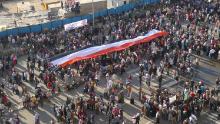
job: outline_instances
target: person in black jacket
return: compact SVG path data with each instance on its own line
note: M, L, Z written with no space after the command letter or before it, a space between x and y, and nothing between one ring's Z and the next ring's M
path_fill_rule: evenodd
M161 89L162 83L162 75L159 75L158 78L159 85L159 89Z
M3 5L1 1L0 4L0 9L3 8Z
M216 80L216 85L218 86L220 83L220 78L219 76Z

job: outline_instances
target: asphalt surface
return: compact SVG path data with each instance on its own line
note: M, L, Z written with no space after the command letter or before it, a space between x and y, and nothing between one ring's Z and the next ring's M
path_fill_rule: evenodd
M125 103L121 105L124 111L125 124L131 124L131 117L138 112L140 112L141 104L138 100L139 85L138 76L138 67L135 65L131 65L122 76L118 76L124 83L129 74L133 75L132 82L133 86L132 91L133 91L132 96L136 99L134 105L131 105L129 99L125 97ZM50 100L50 102L46 102L42 108L41 105L37 111L40 115L41 124L48 124L51 119L55 119L52 108L53 104L62 105L65 101L67 96L71 98L74 98L78 96L89 97L82 94L83 85L74 90L66 92L66 91L61 93L55 97ZM203 80L205 84L211 87L215 87L215 80L220 74L220 64L206 59L202 59L204 60L200 60L199 66L196 70L198 71L194 78L196 80ZM9 88L8 88L7 93L10 99L13 103L13 107L14 111L13 113L8 113L8 116L13 116L16 114L18 114L23 124L34 124L34 111L25 109L22 106L21 100L21 96L14 95ZM182 85L175 82L172 76L167 76L169 75L164 74L164 79L162 83L162 87L167 87L169 91L174 93L178 90L182 90ZM199 119L199 124L219 124L216 113L212 113L207 111L202 113ZM25 57L23 57L18 59L18 64L15 69L22 71L26 69ZM107 117L103 114L98 114L100 115L95 115L95 119L97 124L104 123L102 124L107 124ZM104 77L101 82L96 88L97 94L103 94L104 90L106 86ZM155 122L154 118L150 118L142 117L140 124L151 124ZM29 93L33 95L34 89L34 85L29 83L25 82L25 84L28 88ZM151 94L151 90L143 82L143 90L149 97ZM151 89L155 89L159 86L157 82L154 78L151 85ZM170 124L170 122L166 121L162 121L162 124ZM42 83L40 86L46 89ZM37 76L39 72L36 71ZM1 80L5 78L4 76ZM7 88L11 86L6 86ZM92 112L87 112L90 113Z

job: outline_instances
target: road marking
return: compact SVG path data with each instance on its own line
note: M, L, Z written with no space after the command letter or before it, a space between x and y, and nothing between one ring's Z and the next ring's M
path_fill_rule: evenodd
M139 69L140 68L136 68L128 71L125 72L128 74L130 74L138 71Z
M167 83L166 82L164 86L163 83L162 81L162 87L167 88L171 87L177 84L178 82L176 80L172 80L174 81L171 81Z
M167 88L171 87L177 84L177 82L172 76L168 75L162 74L164 78L162 80L162 87ZM138 71L138 68L135 68L137 69L133 69L126 72L129 74L135 73L133 75L134 78L137 78L139 75L139 73L135 71ZM151 82L157 85L158 85L157 81L158 83L157 78L154 77L151 81L153 81ZM143 82L146 82L145 78L144 77Z

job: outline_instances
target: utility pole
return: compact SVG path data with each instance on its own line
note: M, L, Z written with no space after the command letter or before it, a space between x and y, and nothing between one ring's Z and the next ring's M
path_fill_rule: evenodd
M141 102L141 98L142 94L141 96L142 92L142 76L140 72L139 77L139 87L140 85L139 90L139 99Z
M92 7L93 19L93 28L94 26L94 20L95 22L94 17L94 0L92 0Z
M144 72L143 71L143 66L141 64L140 66L139 79L139 87L140 85L139 90L139 99L141 102L142 96L142 77Z

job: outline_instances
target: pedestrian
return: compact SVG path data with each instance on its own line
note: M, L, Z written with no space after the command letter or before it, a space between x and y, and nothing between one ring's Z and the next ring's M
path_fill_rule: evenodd
M101 76L100 78L100 73L97 71L95 75L95 78L96 86L99 84L100 80Z
M112 116L113 117L110 111L108 113L108 124L111 124L112 120Z
M138 113L132 117L133 123L134 124L139 124L140 120L140 113Z
M50 122L50 124L56 124L54 120L52 119Z
M190 118L189 116L189 124L197 124L197 118L194 114L191 114Z
M8 121L5 122L9 124L14 124L15 122L13 118L11 116L8 120Z
M195 82L192 80L191 79L190 86L190 90L193 91L194 91L194 86Z
M93 117L95 117L92 113L88 119L88 120L87 124L95 124L95 118Z
M4 8L3 7L3 3L1 1L0 3L0 9Z
M20 124L20 120L17 114L14 120L15 122L15 124Z
M110 101L112 105L115 105L115 96L113 92L110 96Z
M64 8L63 1L61 1L61 8L63 9Z
M127 84L127 95L130 99L131 98L132 88L130 83L128 86Z
M218 59L216 59L220 61L220 49L218 52Z
M156 117L156 124L160 124L160 112L161 111L157 110Z
M162 74L158 76L159 89L161 89L162 83Z
M40 116L38 112L35 112L34 119L35 119L34 123L35 121L35 124L40 124Z
M4 72L3 74L4 70L3 67L4 69L4 67L2 63L0 63L0 76L4 77L3 76Z
M220 78L219 76L216 80L216 86L219 86L220 84Z

